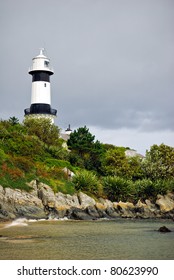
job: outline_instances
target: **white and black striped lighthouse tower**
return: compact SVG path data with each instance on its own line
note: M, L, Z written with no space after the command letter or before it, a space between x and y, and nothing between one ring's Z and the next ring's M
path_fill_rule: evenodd
M50 76L54 74L53 70L50 66L50 60L46 57L44 53L44 49L41 49L39 55L33 58L32 62L33 60L32 66L29 70L29 74L33 75L32 76L32 81L31 102L31 107L24 110L25 114L25 117L43 117L51 119L52 123L54 123L54 118L55 118L57 114L57 110L51 108L51 93L50 80Z

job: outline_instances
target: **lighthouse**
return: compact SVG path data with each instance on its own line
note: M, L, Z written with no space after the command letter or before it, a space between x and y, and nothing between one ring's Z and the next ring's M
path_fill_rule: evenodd
M42 117L49 118L53 124L54 122L54 118L55 118L57 114L57 110L51 108L51 95L50 76L54 74L53 70L50 65L50 59L45 55L44 50L43 48L42 48L39 55L33 58L32 62L32 66L29 69L29 74L32 75L32 81L31 100L31 104L30 108L24 109L25 117L38 117L36 118Z

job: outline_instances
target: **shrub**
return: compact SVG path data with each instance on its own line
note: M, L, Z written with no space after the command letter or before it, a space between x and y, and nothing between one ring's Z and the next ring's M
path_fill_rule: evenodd
M110 176L108 176L103 178L103 188L104 192L107 196L107 197L113 201L113 200L120 201L120 200L124 201L128 200L132 200L133 192L133 185L132 181L124 179L120 177Z
M48 183L48 185L50 185L55 193L60 192L61 192L65 194L69 194L73 195L75 193L75 189L73 183L71 182L69 182L65 180L56 180L50 179Z
M158 180L154 182L154 185L156 193L157 194L165 195L168 192L166 191L170 191L173 192L174 190L174 179L170 179L172 180Z
M24 177L24 173L18 168L8 168L8 173L11 179L14 180L18 180L16 179L23 178Z
M159 180L153 181L149 179L145 179L141 180L134 181L135 200L141 199L145 201L145 199L151 199L155 201L156 198L158 194L164 195L168 192L166 191L174 191L174 180Z
M156 195L155 184L149 179L141 179L143 180L138 180L134 182L134 195L135 193L134 197L136 200L141 199L144 201L146 199L152 198L157 196Z
M76 153L72 151L71 152L69 155L69 159L70 163L74 166L77 166L81 168L84 168L84 160L81 156Z
M32 160L33 159L26 158L28 157L19 156L15 156L12 158L11 159L14 165L23 171L28 173L29 172L34 168L34 164Z
M0 163L1 163L7 159L8 157L2 149L0 149Z
M79 191L79 190L82 191L90 193L96 195L101 191L101 185L97 177L94 173L93 173L89 171L83 170L78 172L76 172L78 173L74 176L72 181L74 185L76 190Z
M49 171L49 174L51 178L58 179L68 179L68 177L67 173L64 172L62 168L58 167L51 167Z
M49 178L49 174L48 170L49 168L42 163L41 162L37 162L35 163L36 171L36 176L39 177Z
M68 158L69 154L66 148L63 147L63 142L62 144L61 139L62 141L64 140L60 138L59 142L60 140L60 143L59 144L55 146L51 145L52 146L45 145L45 148L48 153L54 158L62 160L66 160Z

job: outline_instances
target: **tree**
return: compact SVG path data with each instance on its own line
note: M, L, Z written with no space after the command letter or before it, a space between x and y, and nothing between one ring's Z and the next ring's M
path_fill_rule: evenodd
M24 121L24 125L27 131L28 135L34 135L36 136L42 141L49 146L58 145L61 141L59 137L60 131L60 129L56 126L53 124L52 124L50 119L42 118L26 118Z
M94 136L90 133L88 128L85 126L83 127L79 127L77 131L75 129L70 135L70 137L67 142L68 147L73 151L77 151L75 152L81 156L84 156L84 154L90 151L92 146L94 143L95 136Z
M14 116L12 117L10 117L9 120L10 124L14 125L19 124L19 119Z
M142 158L138 156L133 156L135 157L129 157L128 159L130 174L133 181L138 180L143 178L144 174L143 175L142 162Z
M129 163L127 158L126 158L124 149L122 148L115 147L114 149L110 149L106 151L105 156L103 163L103 167L105 175L117 176L121 177L130 178L131 175Z
M98 141L94 141L95 137L95 136L90 133L88 128L86 126L79 128L76 132L76 130L70 134L70 137L67 143L69 148L71 151L69 158L71 164L78 166L82 168L86 168L88 170L94 170L100 173L101 169L102 156L103 152L103 145Z
M160 145L153 145L150 149L150 151L148 151L147 150L145 159L142 164L143 169L146 177L152 179L150 180L166 179L164 180L173 179L174 177L174 148L163 144Z

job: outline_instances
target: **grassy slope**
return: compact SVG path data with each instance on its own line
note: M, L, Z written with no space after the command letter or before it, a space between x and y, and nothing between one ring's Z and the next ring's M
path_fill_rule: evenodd
M64 193L72 193L75 191L72 183L68 181L68 176L63 170L64 167L66 167L73 171L74 169L69 162L63 159L59 159L62 157L66 157L66 151L62 147L60 142L59 147L53 147L47 145L36 136L34 135L28 135L23 125L19 124L11 124L6 121L1 121L0 124L0 184L4 187L23 189L29 191L28 182L34 179L44 182L52 186L55 191L60 191ZM59 156L57 156L57 148L59 149Z

